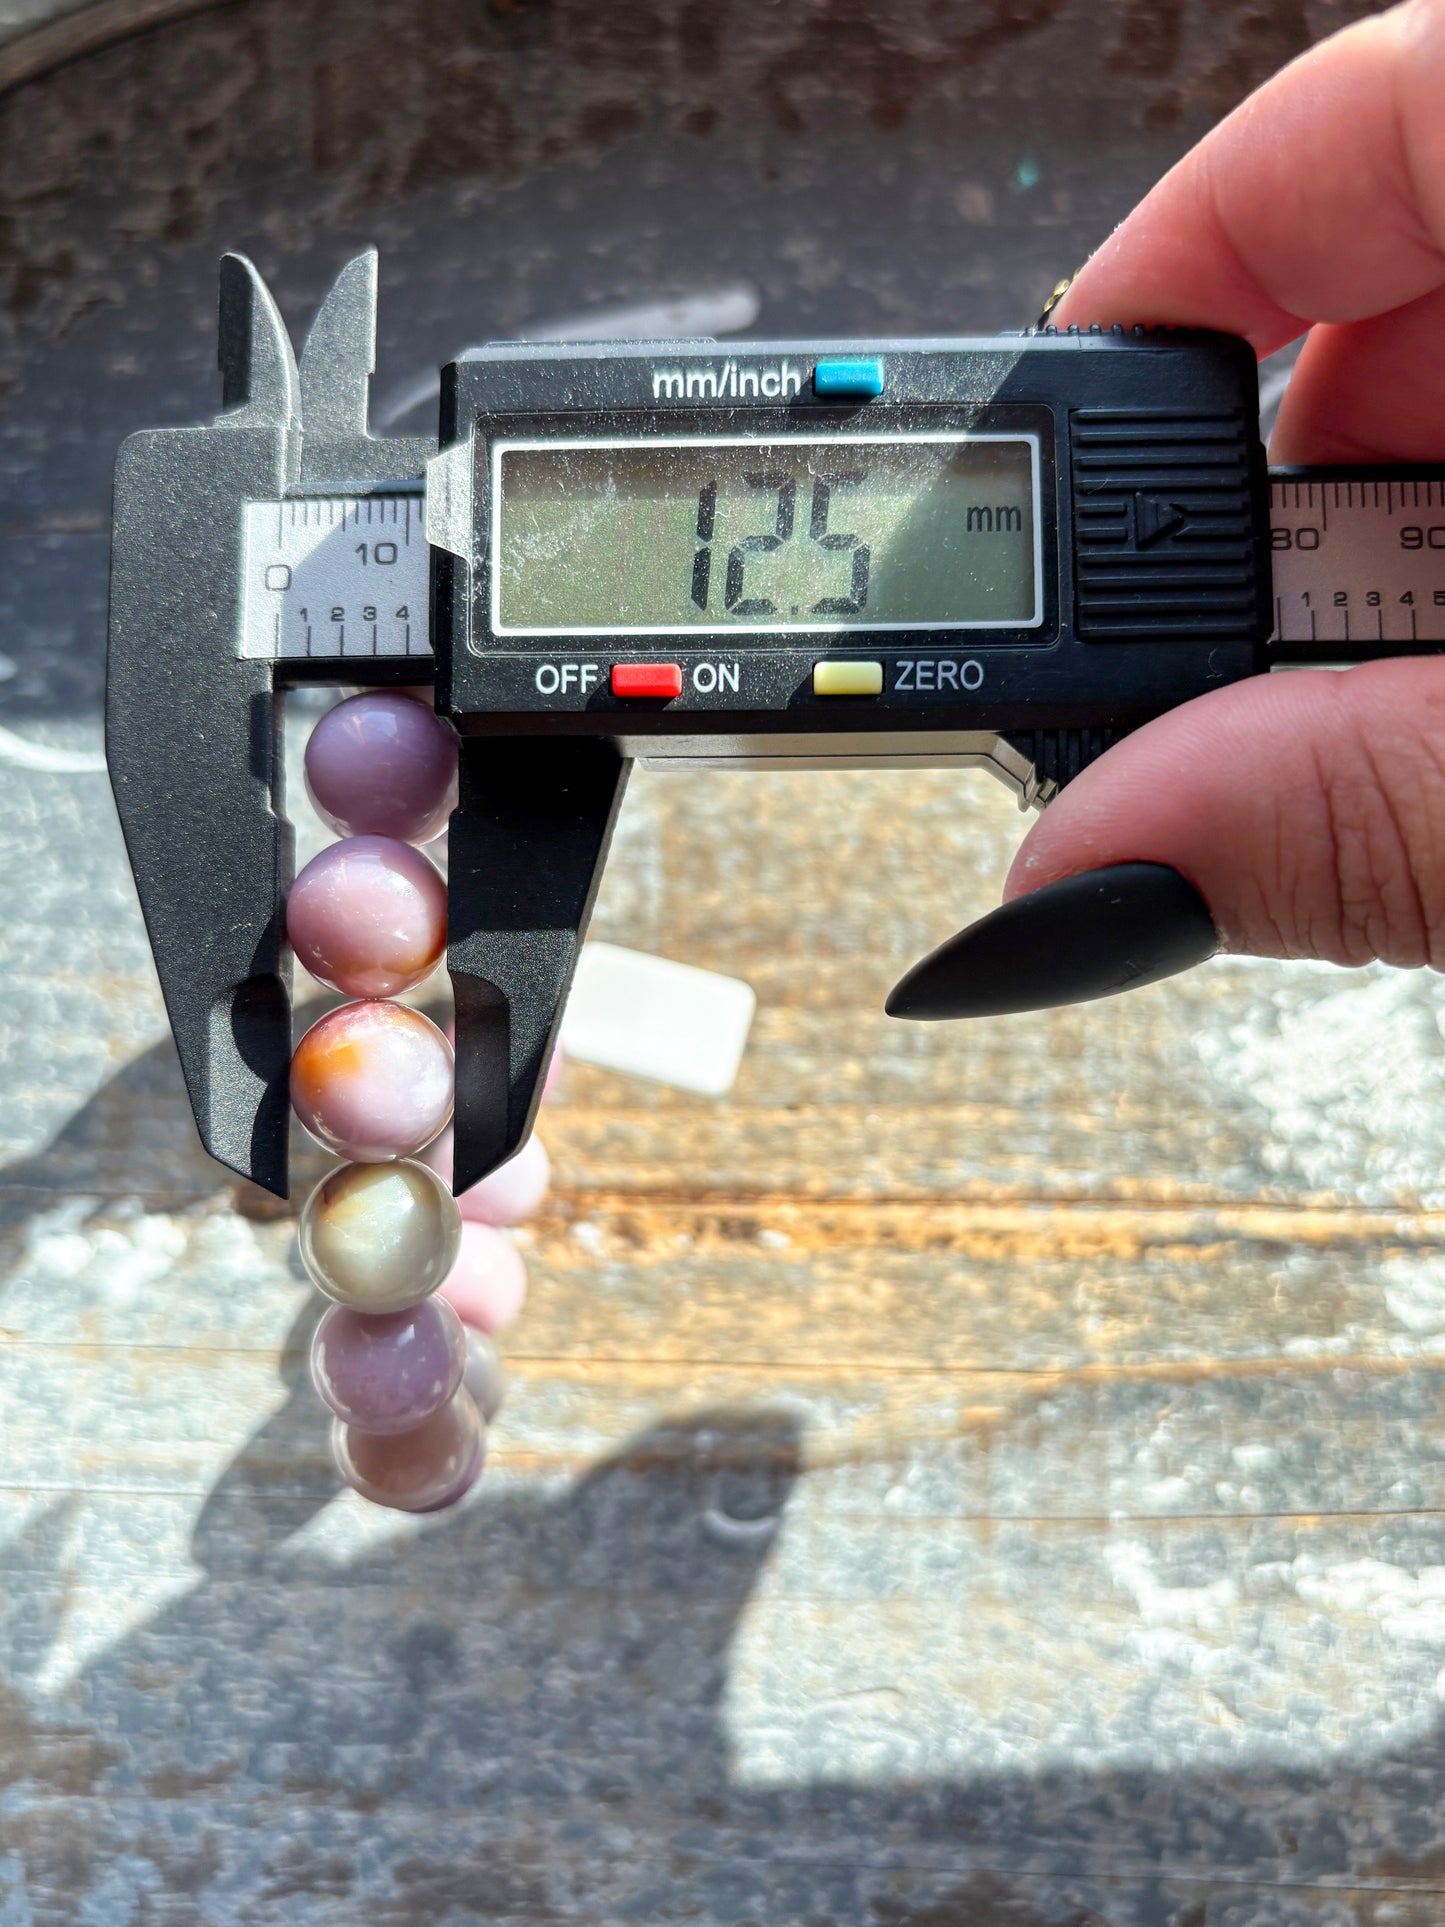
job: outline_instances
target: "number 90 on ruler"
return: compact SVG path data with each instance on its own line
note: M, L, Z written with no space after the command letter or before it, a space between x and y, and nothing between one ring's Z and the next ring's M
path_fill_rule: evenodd
M1343 646L1357 644L1368 654L1384 643L1404 647L1436 644L1445 634L1445 484L1433 476L1357 471L1275 471L1271 477L1271 547L1275 616L1273 643L1329 645L1332 661Z

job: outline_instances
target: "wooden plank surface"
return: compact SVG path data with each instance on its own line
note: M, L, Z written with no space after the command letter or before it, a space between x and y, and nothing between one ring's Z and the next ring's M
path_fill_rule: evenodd
M1445 1129L1445 1004L1438 978L1226 962L1106 1006L956 1029L889 1024L881 996L914 957L991 902L1023 825L1003 791L961 775L634 777L594 934L749 979L760 1010L737 1090L721 1104L574 1065L544 1120L557 1186L524 1239L533 1293L507 1344L511 1391L480 1489L458 1513L408 1523L339 1492L304 1357L319 1306L298 1273L292 1213L224 1177L195 1144L97 754L109 460L123 429L208 411L215 252L250 244L298 320L350 245L383 241L382 397L464 342L559 314L747 281L767 331L1013 325L1194 132L1342 10L1231 6L690 8L545 6L396 8L248 0L96 54L14 93L0 110L0 379L0 1600L0 1922L442 1926L685 1920L723 1927L1423 1927L1445 1920Z

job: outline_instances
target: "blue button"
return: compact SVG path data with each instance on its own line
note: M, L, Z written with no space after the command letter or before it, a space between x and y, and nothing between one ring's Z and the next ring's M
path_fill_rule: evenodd
M881 359L834 359L818 361L815 367L813 384L816 395L858 398L874 398L882 394L884 385L883 366Z

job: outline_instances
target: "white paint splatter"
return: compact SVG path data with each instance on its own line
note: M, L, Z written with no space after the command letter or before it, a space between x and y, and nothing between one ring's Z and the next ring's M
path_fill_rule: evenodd
M1403 1200L1445 1205L1445 1161L1441 1157L1438 1123L1445 1086L1445 996L1438 976L1377 966L1347 975L1322 967L1233 960L1231 967L1259 976L1259 991L1233 1026L1201 1028L1194 1041L1198 1054L1220 1085L1254 1101L1262 1114L1258 1159L1268 1174L1325 1195L1347 1191L1353 1202L1382 1204Z

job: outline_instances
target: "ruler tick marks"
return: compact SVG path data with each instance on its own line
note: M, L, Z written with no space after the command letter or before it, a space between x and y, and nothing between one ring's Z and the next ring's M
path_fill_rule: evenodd
M242 521L243 595L237 650L244 657L275 661L304 656L320 660L349 654L382 660L430 657L426 623L412 624L410 609L426 603L428 556L419 515L412 541L412 491L349 497L295 497L247 505ZM397 539L388 546L371 538L394 531ZM354 539L363 519L368 525L368 540ZM348 642L346 623L359 632ZM376 567L378 547L382 550L382 567Z

